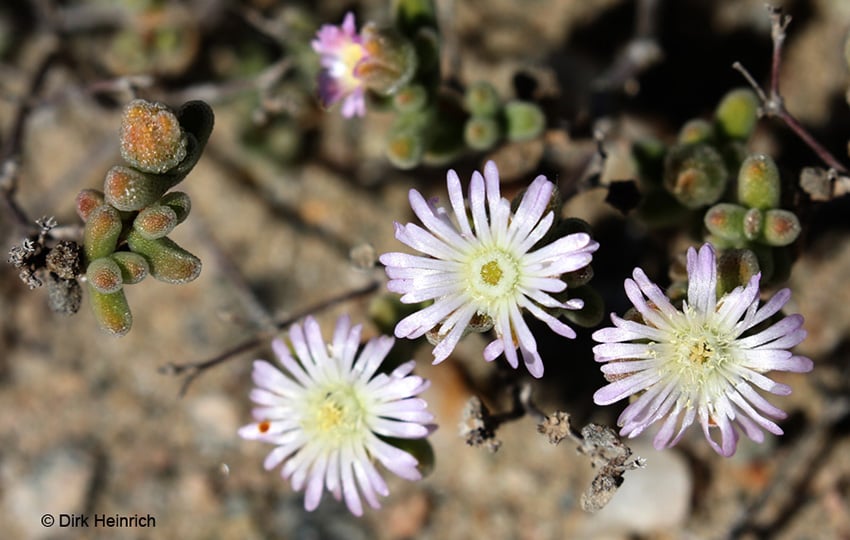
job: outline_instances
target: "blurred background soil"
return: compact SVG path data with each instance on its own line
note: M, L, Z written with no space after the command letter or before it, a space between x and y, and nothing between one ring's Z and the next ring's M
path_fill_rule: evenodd
M270 446L238 439L236 429L249 421L250 360L272 355L265 345L201 374L180 398L182 379L158 371L165 364L205 360L269 328L268 323L376 281L379 290L317 313L327 335L341 312L366 325L367 337L380 332L369 320L369 304L384 292L382 271L353 263L349 250L368 243L378 253L399 250L391 222L412 220L406 194L412 186L445 200L445 166L396 171L383 157L382 137L392 116L373 104L366 119L347 121L315 104L308 41L321 23L338 23L349 8L362 20L388 20L388 3L380 0L303 2L199 0L181 2L103 1L11 0L0 4L0 145L20 145L17 201L30 217L55 216L60 225L78 226L73 199L81 188L100 188L106 169L120 161L116 139L121 107L135 94L177 106L189 99L206 99L216 111L216 129L199 164L180 187L193 199L193 212L171 237L203 260L203 274L192 283L178 286L148 280L127 290L135 326L118 340L100 333L87 305L74 317L55 316L47 307L45 289L27 290L10 265L0 265L0 532L3 538L559 539L850 538L850 285L850 243L847 198L805 207L805 229L789 285L793 291L791 310L805 315L809 338L797 349L816 361L813 374L777 374L795 393L773 401L790 413L781 438L769 436L762 446L743 439L734 458L719 458L694 428L676 449L657 453L645 437L628 443L648 466L625 474L625 483L607 508L595 515L582 512L578 501L595 473L570 442L552 447L528 417L505 425L497 432L503 446L495 453L467 446L457 431L465 401L477 394L496 411L510 407L508 385L528 376L482 360L483 337L468 336L447 362L431 367L429 346L408 349L432 384L426 396L441 428L430 438L437 456L434 474L415 484L386 475L392 494L360 520L328 496L313 514L303 511L303 496L261 465ZM491 155L472 154L452 164L464 180L492 156L506 175L505 193L515 193L541 171L563 185L574 185L595 147L590 135L602 124L609 158L601 182L630 178L629 145L647 134L670 141L684 120L709 115L723 93L745 82L730 65L738 59L762 82L770 72L770 24L762 0L439 0L446 81L464 84L486 78L506 96L530 93L546 103L550 129L540 141L501 148ZM783 2L792 17L780 82L787 108L845 163L850 129L844 39L850 24L850 1L798 0ZM605 188L587 188L570 199L566 212L590 220L601 246L594 261L595 287L605 295L607 312L626 310L622 281L637 264L663 283L670 260L681 251L678 237L651 232L604 204ZM575 342L561 339L540 327L546 377L531 382L536 403L543 411L568 410L579 427L590 421L613 425L622 406L594 407L591 394L604 383L590 352L590 330L581 329ZM749 148L772 154L792 184L803 166L818 165L817 157L777 121L762 120ZM109 530L44 528L39 519L44 514L154 515L157 527ZM617 61L638 32L658 44L663 57L646 69L620 78ZM24 232L4 206L0 226L3 253L22 239ZM23 106L31 107L18 136L15 121ZM33 80L41 67L45 76L33 94Z

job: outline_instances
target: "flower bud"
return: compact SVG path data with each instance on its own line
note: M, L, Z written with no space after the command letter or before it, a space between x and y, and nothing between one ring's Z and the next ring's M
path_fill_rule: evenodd
M84 231L84 248L87 261L92 261L109 255L115 250L122 228L121 218L117 210L110 205L101 205L90 212Z
M136 217L133 223L134 229L144 238L150 240L161 238L169 234L177 224L177 216L174 210L168 206L157 204L145 207L141 210Z
M398 112L405 113L420 111L424 108L428 101L428 96L427 92L423 86L416 84L412 84L400 89L393 97L393 105Z
M680 203L689 208L694 209L714 203L719 199L725 188L728 175L723 159L713 147L704 144L694 145L677 145L671 148L665 159L664 182L666 189L675 196Z
M121 272L122 280L125 285L135 284L143 280L149 274L149 266L146 259L142 256L136 253L127 251L119 251L112 254L111 257L119 267Z
M707 229L713 234L725 240L732 242L743 242L745 238L743 227L744 219L747 209L739 205L727 203L720 203L711 207L707 212L704 218L704 223Z
M477 117L473 116L467 120L464 129L464 141L471 149L481 151L487 150L495 146L501 136L501 129L496 119L488 117Z
M105 294L113 293L120 290L123 286L123 279L121 270L117 263L110 257L103 257L91 261L86 270L86 277L90 285L99 292Z
M143 173L125 166L114 166L107 173L104 185L105 201L120 211L137 211L157 201L174 184L165 178Z
M713 138L713 127L711 123L703 119L692 119L685 123L680 130L678 135L677 142L681 144L690 144L706 142Z
M715 111L715 122L720 133L726 137L732 139L746 140L752 133L759 114L759 100L753 91L747 88L740 88L728 92L722 99Z
M366 53L353 69L354 76L360 79L366 87L382 95L393 95L412 80L417 68L417 56L413 45L404 37L392 28L379 29L370 24L364 27L362 31L363 43Z
M129 246L132 251L144 256L148 263L151 275L158 280L170 283L184 283L189 282L197 278L201 271L202 264L198 258L182 248L168 238L146 239L136 230L132 229L128 235L127 240Z
M767 244L774 246L785 246L790 244L796 240L800 233L801 229L800 223L796 215L788 210L776 209L772 209L765 212L764 217L763 237Z
M187 156L187 138L176 115L167 109L164 105L138 99L131 102L125 107L120 128L120 149L123 159L133 167L141 171L161 174L175 167Z
M78 215L84 223L86 222L90 213L99 206L103 205L105 201L103 193L97 190L91 189L84 189L76 196L76 208Z
M486 81L478 81L468 86L464 95L464 104L470 115L477 116L491 117L496 115L501 107L501 100L496 90L493 85Z
M101 329L116 336L123 336L129 331L132 325L132 315L123 290L119 290L115 292L107 294L102 293L97 290L89 283L88 287L91 307L96 320Z
M424 143L423 138L420 132L413 130L397 130L390 134L386 142L385 154L390 162L399 169L411 169L419 165L422 160L424 153Z
M780 176L778 168L773 159L766 155L759 154L747 157L742 164L738 176L738 198L739 202L751 208L756 208L764 210L777 207L780 202Z
M509 140L513 142L525 141L536 138L543 132L546 124L545 118L541 109L535 104L528 102L515 100L507 103L504 108L504 114L506 126L506 135Z
M758 259L755 253L748 249L735 249L725 251L718 257L717 262L718 269L717 290L718 297L730 292L737 287L746 285L753 276L760 271Z

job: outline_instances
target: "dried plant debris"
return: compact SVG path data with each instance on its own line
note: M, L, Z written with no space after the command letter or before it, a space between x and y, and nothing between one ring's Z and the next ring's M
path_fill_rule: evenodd
M472 396L467 403L463 411L462 419L459 426L459 431L461 436L469 446L484 448L491 452L496 452L500 447L502 443L496 437L496 432L492 416L489 410L478 397Z
M827 201L850 193L850 177L844 175L833 169L825 169L818 167L806 167L801 171L800 178L800 187L815 201Z
M569 414L565 412L556 412L544 420L538 427L538 432L548 436L550 443L557 445L567 437L579 444L577 451L591 458L592 466L598 471L590 486L581 496L581 507L588 512L595 512L603 508L611 499L618 488L622 485L624 472L645 467L645 460L638 457L633 458L631 449L623 443L612 428L591 423L586 426L578 433L571 427Z
M81 300L81 292L77 277L81 272L82 250L78 243L68 240L61 240L52 245L51 231L57 226L56 219L49 217L35 221L40 229L38 234L25 239L18 245L13 246L9 253L8 262L18 269L20 279L31 289L41 287L46 281L48 286L48 304L54 312L68 315L78 312Z

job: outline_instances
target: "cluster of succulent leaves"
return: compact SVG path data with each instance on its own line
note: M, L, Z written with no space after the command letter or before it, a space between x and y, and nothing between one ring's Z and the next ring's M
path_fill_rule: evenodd
M189 196L182 192L169 190L183 180L200 158L213 126L213 112L205 102L193 101L184 104L175 114L163 105L135 99L126 106L123 113L120 136L121 155L129 166L117 165L107 171L103 191L87 189L80 192L76 199L77 213L85 223L83 244L86 281L94 314L101 328L115 335L122 335L128 332L132 324L132 315L123 290L124 285L139 283L149 274L158 280L170 283L184 283L195 279L201 271L201 261L167 237L174 227L186 219L191 207Z
M359 68L359 74L369 89L388 98L396 115L387 137L385 151L389 160L398 168L409 169L423 163L438 165L447 163L466 150L482 151L490 149L505 140L518 141L534 138L545 128L545 118L541 109L533 103L516 100L504 102L490 83L480 82L470 85L462 95L441 86L439 59L439 41L435 8L432 0L397 0L393 2L394 27L366 29L365 39L378 45L369 49L375 54Z
M683 125L675 142L669 147L654 139L642 140L632 146L644 195L638 208L638 215L651 226L679 225L690 221L707 234L705 239L727 254L725 259L721 255L721 287L727 290L744 283L757 272L761 272L763 282L782 281L790 270L790 254L787 247L800 234L800 222L793 212L781 208L781 180L779 170L772 158L761 154L748 154L746 144L753 132L759 113L759 98L750 89L740 88L729 92L721 99L711 121L700 118L692 119Z
M82 33L71 41L71 45L82 55L93 59L104 68L115 75L141 75L178 76L184 72L196 57L201 45L201 29L198 20L187 6L163 0L133 0L108 6L113 14L120 14L121 20L126 22L109 31L93 33ZM106 3L89 1L86 6L94 13L107 7Z

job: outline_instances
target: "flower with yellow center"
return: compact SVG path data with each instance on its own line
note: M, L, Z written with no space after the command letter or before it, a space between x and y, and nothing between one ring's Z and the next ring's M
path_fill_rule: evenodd
M753 386L778 395L787 395L792 391L787 385L774 382L763 374L770 371L808 372L814 367L810 359L792 354L788 349L800 343L806 336L801 315L790 315L767 327L762 324L779 311L791 296L788 288L780 291L759 308L759 275L754 276L745 287L739 287L717 299L717 273L714 250L708 243L698 251L691 247L688 252L688 295L682 309L677 310L658 287L637 267L632 278L625 281L625 291L640 315L642 323L611 315L614 326L596 331L592 336L600 344L593 347L596 360L605 364L601 369L610 383L596 392L593 398L597 404L606 405L634 395L639 395L618 418L622 436L635 437L656 422L664 420L653 441L657 449L674 446L697 417L713 450L724 456L731 456L736 451L739 429L757 443L764 439L762 428L777 435L784 433L774 421L785 418L785 413L768 402ZM720 443L711 436L714 428L720 431Z
M413 210L426 228L410 223L396 226L396 239L423 254L387 253L380 257L389 278L388 290L402 294L401 301L407 303L434 301L431 305L401 320L394 329L397 337L417 338L427 333L437 341L433 352L435 364L445 360L469 327L492 327L498 337L484 349L484 359L491 361L504 353L511 367L518 367L517 346L530 374L541 378L544 369L534 336L523 318L524 310L544 322L555 332L570 339L575 337L574 330L543 309L580 309L583 303L576 300L561 302L550 296L568 288L560 276L587 266L598 246L586 233L569 234L537 249L532 250L552 228L555 214L549 209L555 186L543 176L538 176L527 189L514 212L508 200L500 196L499 172L492 160L485 165L483 174L475 172L469 185L469 216L458 175L452 170L448 172L447 183L452 219L449 210L429 204L417 190L410 190L409 199Z
M341 114L345 117L364 116L366 109L365 96L366 84L357 73L357 68L370 54L364 44L363 36L357 32L354 14L348 11L340 26L324 25L320 28L311 44L314 51L320 55L321 69L318 76L318 95L323 106L327 108L342 100Z
M263 441L277 446L268 454L264 465L268 471L283 462L282 477L290 479L295 491L306 487L305 508L311 511L317 507L325 487L338 500L343 498L352 514L363 515L361 494L374 509L379 507L378 495L387 496L387 486L373 463L378 461L395 474L410 480L421 479L417 459L410 454L386 442L383 438L417 439L427 436L433 429L426 402L416 396L428 387L429 382L411 374L414 361L403 364L388 374L376 372L394 343L392 338L384 336L369 341L358 356L361 326L352 327L346 316L338 320L332 343L326 345L316 320L308 316L303 325L294 324L288 335L296 357L282 340L276 340L271 344L286 373L264 360L254 361L253 378L256 387L249 396L258 406L253 412L256 421L241 428L238 433L243 438Z

